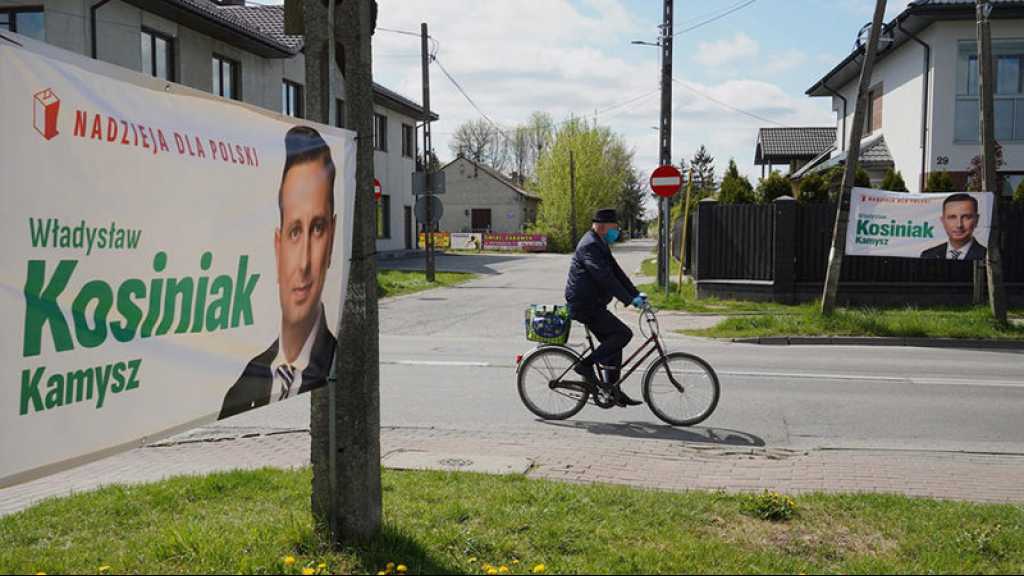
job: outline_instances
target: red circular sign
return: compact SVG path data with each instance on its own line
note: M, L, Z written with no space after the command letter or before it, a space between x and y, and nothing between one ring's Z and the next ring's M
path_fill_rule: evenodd
M671 165L662 165L653 171L650 180L650 185L655 194L662 197L669 197L675 194L680 188L682 184L682 176L679 170Z
M375 201L380 201L382 194L382 187L378 179L374 178L374 191Z

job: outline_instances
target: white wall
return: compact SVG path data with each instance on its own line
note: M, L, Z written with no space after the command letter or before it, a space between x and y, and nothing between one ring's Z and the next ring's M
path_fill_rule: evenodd
M928 124L924 173L942 170L953 172L965 172L971 159L980 152L979 144L963 144L954 142L957 62L959 41L976 39L976 28L973 20L935 23L918 35L931 46L931 57ZM897 168L901 172L909 190L915 192L920 190L922 93L924 48L912 41L904 44L894 53L877 63L872 78L871 87L881 81L884 90L883 103L882 131ZM1003 142L1004 164L1000 171L1024 171L1024 142ZM1024 20L993 20L992 25L992 39L1007 38L1024 39ZM848 141L852 127L858 81L856 79L837 91L847 98L846 134ZM842 102L834 97L833 107L838 111L837 146L841 148L842 128ZM940 165L939 158L949 162Z
M929 28L923 39L933 46L934 78L933 85L934 103L932 110L932 146L929 156L929 170L965 171L973 157L981 153L980 144L963 144L955 142L955 111L958 44L962 40L976 40L976 25L971 21L938 23ZM999 171L1024 171L1024 142L1002 142L1004 165ZM992 25L992 40L1003 38L1024 39L1024 20L993 20ZM939 156L949 157L949 165L936 165Z
M375 151L374 160L375 177L379 180L382 186L382 194L390 196L390 212L389 216L391 237L377 240L377 251L401 250L406 248L406 234L404 218L404 207L413 208L415 203L411 188L412 173L415 169L415 158L402 156L402 123L415 127L415 121L411 118L392 110L375 105L375 113L387 116L388 152ZM416 244L415 218L413 218L413 229L409 231L412 247Z

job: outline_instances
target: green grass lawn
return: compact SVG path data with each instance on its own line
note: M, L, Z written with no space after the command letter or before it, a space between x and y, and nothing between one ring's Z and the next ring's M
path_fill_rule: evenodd
M691 283L684 283L681 292L678 284L673 280L667 299L663 288L654 283L644 284L637 288L647 294L652 305L659 310L666 310L727 315L733 313L754 313L775 314L794 313L796 307L764 302L721 300L714 298L697 298L695 285Z
M310 470L267 470L178 478L139 487L115 487L46 502L0 520L0 570L6 573L302 573L331 572L378 573L390 562L407 566L409 573L479 574L506 566L511 574L531 573L541 563L546 573L1019 573L1024 571L1024 506L988 505L877 495L806 495L795 499L705 492L672 493L599 485L576 485L516 477L450 473L385 471L383 478L385 527L378 539L361 546L332 552L314 530L309 511ZM761 518L790 516L788 520L772 521Z
M641 264L641 273L646 276L657 277L657 257L645 259ZM680 266L680 262L674 259L670 259L670 272L672 279L678 279L679 270Z
M438 287L456 285L474 279L477 275L469 273L449 272L435 272L435 283L426 282L424 271L378 270L378 296L382 298L396 296L413 293Z

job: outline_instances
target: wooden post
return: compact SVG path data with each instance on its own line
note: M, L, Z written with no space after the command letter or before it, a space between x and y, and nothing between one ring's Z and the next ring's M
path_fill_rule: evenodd
M691 166L688 173L687 186L683 211L681 233L680 256L680 266L678 278L678 292L682 295L684 276L684 271L686 263L686 249L688 237L689 211L693 182L693 170Z
M838 203L837 212L823 294L821 309L822 314L827 316L833 313L836 305L839 281L845 249L851 194L858 165L862 133L870 85L887 0L876 0L876 6L863 61L857 99L851 132L851 137Z
M979 74L979 96L981 117L980 128L983 151L983 166L984 190L993 194L991 225L986 261L988 276L988 288L991 311L996 321L1003 324L1007 323L1007 307L1005 297L1001 260L1001 241L998 208L999 202L994 127L993 79L991 41L989 18L992 6L989 0L976 0Z

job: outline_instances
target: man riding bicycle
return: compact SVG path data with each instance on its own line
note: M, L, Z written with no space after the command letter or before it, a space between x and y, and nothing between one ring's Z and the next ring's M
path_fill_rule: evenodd
M617 216L615 209L599 209L594 215L591 228L579 242L571 262L565 293L571 318L587 326L598 338L600 345L588 356L577 363L574 370L592 385L608 391L620 406L632 406L642 404L623 393L618 385L623 350L633 336L632 331L606 308L613 296L627 306L644 307L646 301L614 259L609 246L619 239ZM606 380L602 382L595 372L595 364L600 365Z

